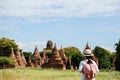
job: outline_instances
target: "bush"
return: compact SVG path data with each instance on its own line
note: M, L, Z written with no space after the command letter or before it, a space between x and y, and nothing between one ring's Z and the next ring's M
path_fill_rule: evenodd
M78 68L80 61L81 61L85 58L84 57L81 53L75 53L77 54L73 54L71 58L71 60L74 70L76 66Z
M97 46L95 47L93 52L94 52L95 57L97 57L99 61L99 69L109 69L111 67L110 62L110 52L107 50L101 47Z
M0 57L0 68L7 68L14 65L15 63L11 58L7 57Z
M115 51L116 49L116 56L115 65L115 69L118 71L120 71L120 39L119 42L115 44L116 48Z

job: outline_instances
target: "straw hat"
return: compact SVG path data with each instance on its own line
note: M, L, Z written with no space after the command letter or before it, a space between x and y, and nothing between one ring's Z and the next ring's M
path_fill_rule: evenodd
M93 55L91 49L85 49L83 53L84 53L84 56L94 56L94 53Z

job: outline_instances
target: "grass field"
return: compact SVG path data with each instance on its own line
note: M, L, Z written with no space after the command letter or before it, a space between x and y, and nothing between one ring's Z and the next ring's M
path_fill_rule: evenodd
M1 69L0 72L0 80L80 80L81 74L82 73L77 72L79 71L73 70L61 70L49 69L33 68L26 68L24 69ZM96 80L120 80L120 72L115 71L111 71L107 72L109 71L105 72L106 71L102 72L99 72L97 75L97 76Z

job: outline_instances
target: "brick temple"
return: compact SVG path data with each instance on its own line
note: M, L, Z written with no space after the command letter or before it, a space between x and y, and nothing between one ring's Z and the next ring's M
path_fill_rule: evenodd
M45 63L41 66L44 68L50 68L61 69L65 70L66 68L66 64L67 58L64 52L60 50L59 52L58 48L57 50L56 43L52 51L52 55L49 59L48 62ZM61 52L62 52L62 53L61 54Z

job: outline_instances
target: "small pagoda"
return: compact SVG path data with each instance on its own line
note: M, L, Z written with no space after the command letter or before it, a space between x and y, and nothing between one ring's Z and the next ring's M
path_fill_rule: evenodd
M29 55L28 61L26 66L29 67L34 67L34 66L31 60L31 57Z
M24 55L22 51L21 54L21 58L23 62L23 68L24 66L25 68L27 63Z
M14 66L10 66L16 68L18 67L18 63L15 56L13 49L14 48L11 48L11 52L9 56L15 63Z
M16 57L16 59L18 63L18 68L24 68L25 66L25 64L23 62L20 50L18 49L20 48L17 48Z
M41 57L38 49L37 46L36 46L33 54L31 58L32 62L35 68L36 67L40 67L41 65Z
M64 64L67 64L67 61L68 59L64 52L64 49L63 49L61 44L61 50L60 48L59 52Z

